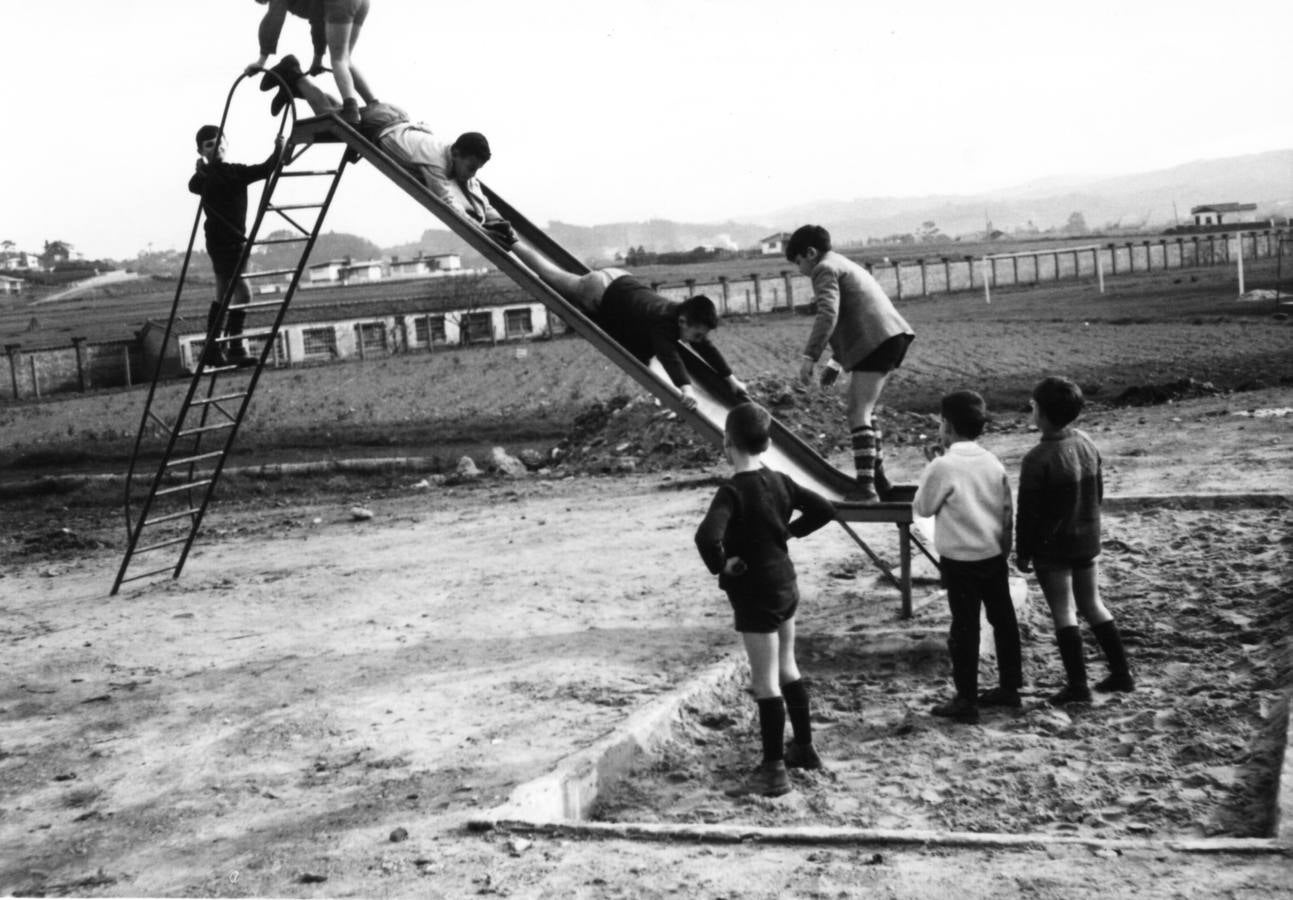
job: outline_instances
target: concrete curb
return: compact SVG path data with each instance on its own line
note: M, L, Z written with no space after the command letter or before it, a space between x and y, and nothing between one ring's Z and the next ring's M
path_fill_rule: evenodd
M1288 851L1293 852L1293 690L1285 693L1283 705L1286 722L1285 746L1281 765L1276 774L1277 780L1277 795L1275 805L1275 841Z
M684 709L702 696L723 691L745 676L745 662L742 654L734 654L708 668L677 691L658 699L630 717L621 727L593 745L562 760L552 772L518 786L505 803L489 811L483 819L468 823L472 829L486 829L501 821L556 822L579 819L588 814L600 793L626 774L632 767L669 739Z
M1026 850L1065 846L1116 851L1164 851L1201 854L1218 853L1254 855L1290 855L1290 849L1273 839L1170 839L1158 841L1142 839L1090 838L1057 835L891 830L820 826L764 827L750 825L586 822L569 820L558 822L505 821L494 824L511 832L549 836L696 843L760 843L867 846L878 845Z

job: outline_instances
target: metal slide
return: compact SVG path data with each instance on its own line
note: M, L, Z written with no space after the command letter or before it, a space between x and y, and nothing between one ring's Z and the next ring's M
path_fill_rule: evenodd
M695 410L688 410L680 403L680 396L656 360L646 367L591 321L582 310L552 289L519 259L495 243L474 221L465 217L427 190L417 177L335 115L299 120L292 134L293 143L342 141L440 219L453 231L520 286L562 318L573 329L708 439L721 446L726 415L738 401L718 374L684 344L681 353L699 402ZM911 616L911 544L938 564L911 529L914 486L898 486L889 502L870 504L851 503L845 499L855 480L829 463L812 448L774 419L771 447L764 457L766 464L834 501L840 525L901 592L903 617ZM577 275L589 272L586 266L489 188L483 189L496 210L511 223L520 238L559 267ZM849 522L894 523L899 531L900 573L897 577L850 526Z
M478 225L435 197L416 177L353 128L331 115L299 120L293 133L293 143L343 141L451 228L461 238L553 312L712 442L721 445L726 414L738 401L721 378L699 356L683 344L682 357L693 383L699 403L695 412L682 407L678 393L656 361L646 367L602 331L582 310L549 287L518 258L499 247ZM901 507L909 507L909 502L852 505L843 499L854 483L853 477L837 469L801 439L774 419L772 445L765 458L769 466L836 502L845 518L852 521L894 521L892 515ZM585 274L591 270L486 186L485 192L491 203L525 241L558 266L574 274Z

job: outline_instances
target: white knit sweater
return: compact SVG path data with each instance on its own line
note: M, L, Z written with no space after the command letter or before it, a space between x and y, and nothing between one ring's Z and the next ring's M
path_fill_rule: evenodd
M972 441L960 441L952 444L942 456L929 463L921 475L913 504L915 515L935 518L935 547L940 557L967 562L987 559L1009 552L1013 527L1013 514L1010 485L1003 465L993 454Z

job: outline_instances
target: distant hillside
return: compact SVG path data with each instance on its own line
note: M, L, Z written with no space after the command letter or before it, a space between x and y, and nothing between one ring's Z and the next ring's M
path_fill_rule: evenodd
M662 220L581 226L555 221L547 223L547 232L579 258L607 260L636 246L658 252L686 250L702 245L751 248L764 236L808 222L823 224L841 242L911 233L930 220L947 236L981 234L989 220L995 229L1007 232L1064 228L1071 214L1079 211L1091 230L1160 229L1188 219L1190 207L1212 203L1239 202L1258 204L1257 218L1293 215L1293 148L1237 157L1197 161L1158 171L1098 179L1058 175L978 195L935 195L920 197L882 197L816 201L770 212L755 222L685 223ZM480 258L445 229L428 229L417 242L385 248L385 254L462 252L465 265L475 265Z
M1088 226L1096 230L1111 225L1157 228L1188 221L1190 207L1221 202L1257 203L1256 218L1293 215L1293 148L1237 157L1198 161L1152 172L1090 180L1061 175L983 194L913 198L869 198L804 204L770 213L769 219L784 229L811 220L827 226L840 240L853 240L914 231L923 221L933 221L946 235L980 233L989 219L994 228L1005 231L1026 228L1030 222L1041 230L1063 227L1072 213L1081 212Z

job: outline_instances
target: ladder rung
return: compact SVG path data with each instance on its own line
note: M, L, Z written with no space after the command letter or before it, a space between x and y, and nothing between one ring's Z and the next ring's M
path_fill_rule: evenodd
M305 170L301 171L281 171L279 177L297 177L320 176L328 176L335 175L338 170Z
M167 467L179 466L205 459L219 457L223 455L224 451L214 451L210 452L182 458L166 462Z
M264 239L259 239L254 242L255 246L305 242L309 239L308 235L305 235L297 237Z
M121 583L124 583L149 577L165 573L174 573L174 566L167 566L162 568L153 570L121 579Z
M182 543L188 541L189 535L173 538L140 548L134 549L134 555L145 553Z
M267 337L274 331L268 328L261 329L252 329L246 330L238 334L214 339L218 343L227 343L239 341L245 338Z
M323 204L290 204L278 206L270 204L266 209L277 212L291 210L314 209L318 209L322 208Z
M235 307L230 307L233 309L247 310L269 308L283 305L283 300L264 301L260 301L252 302Z
M192 405L199 405L216 404L227 400L240 399L246 396L245 392L235 393L206 398L199 399L192 401Z
M219 430L230 428L234 426L234 422L224 422L182 430L177 435L183 437Z
M191 490L212 483L212 479L204 479L177 486L161 489L154 492L155 497Z
M172 520L194 515L201 511L196 508L191 508L183 511L168 514L151 519L146 520L142 525L149 526Z
M245 279L250 278L261 278L287 274L293 274L297 271L294 267L290 269L271 270L252 272L244 272L242 277ZM238 307L231 307L232 310Z

